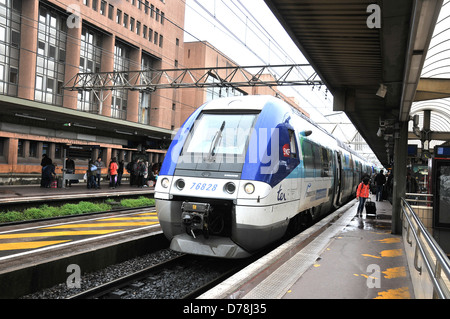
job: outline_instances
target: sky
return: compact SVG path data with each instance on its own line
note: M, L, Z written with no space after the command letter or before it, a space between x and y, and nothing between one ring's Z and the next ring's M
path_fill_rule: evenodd
M263 0L186 0L185 33L185 41L207 41L239 65L244 66L278 64L308 64L306 59L274 16ZM295 86L277 88L288 96L295 97L300 107L310 114L311 119L329 131L334 129L333 133L336 137L345 142L351 141L357 131L343 112L333 112L333 98L330 92L327 92L326 87ZM296 79L306 79L315 72L310 66L297 71Z
M297 64L308 63L274 16L263 0L185 0L186 4L185 32L185 41L207 41L239 65ZM357 131L343 112L333 112L333 98L331 94L326 92L325 87L319 88L304 87L304 86L278 88L288 96L295 96L300 106L308 112L312 119L330 132L334 129L333 135L345 142L351 141ZM445 0L442 8L422 73L422 77L439 77L450 78L450 0ZM429 101L427 105L442 105L446 108L450 107L450 98L443 101ZM310 76L314 70L305 68L298 75L299 79ZM448 130L450 132L450 121Z

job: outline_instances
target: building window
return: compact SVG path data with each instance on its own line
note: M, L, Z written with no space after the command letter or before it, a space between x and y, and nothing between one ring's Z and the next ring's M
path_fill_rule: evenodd
M101 66L102 42L102 35L87 27L83 27L80 44L80 63L79 68L80 72L88 73L93 72L100 72ZM93 113L98 113L99 107L99 100L98 98L99 92L89 91L80 91L78 94L77 109L83 111Z
M165 17L165 13L161 11L161 24L164 24Z
M153 40L153 31L150 27L148 33L149 38L148 36L148 38L151 43Z
M59 82L64 82L65 64L65 47L67 35L66 30L66 21L65 17L59 15L57 11L50 10L42 6L39 9L38 38L38 47L36 69L36 77L35 100L46 103L62 105L62 92L58 92L57 86Z
M142 91L139 95L139 103L138 118L138 122L144 124L150 124L151 96L149 92ZM153 67L153 61L151 57L143 53L141 60L141 70L148 70L145 76L148 78L152 78L151 71ZM145 83L143 79L141 79L141 83Z
M0 3L0 94L3 94L17 97L18 83L19 54L20 46L20 37L21 15L21 6L16 3L19 1L3 0Z
M109 3L108 18L111 20L113 20L114 12L114 6L110 4Z
M159 47L163 48L161 47L163 47L163 37L161 34L159 37Z
M37 156L38 142L36 141L29 141L29 157L31 157L36 158Z
M143 33L142 34L144 39L148 38L147 37L147 27L145 24L143 27Z
M92 9L95 11L99 10L98 9L98 0L92 0Z
M102 0L100 6L100 13L105 16L106 14L106 8L107 4L106 1Z
M118 9L117 8L116 18L116 22L117 24L121 24L122 15L122 11Z
M136 34L139 35L140 35L141 24L138 20L136 23Z
M24 140L20 139L18 141L18 157L22 157L23 159L24 155Z
M56 143L55 146L55 153L54 158L57 159L62 159L63 157L63 144L60 144Z
M153 3L150 7L150 17L153 18L154 16L154 7Z
M5 149L5 144L6 138L2 137L0 137L0 156L4 156L5 152L6 154Z
M113 90L112 94L111 117L115 118L126 119L127 111L127 90ZM124 44L120 42L116 41L115 47L114 58L114 72L120 72L129 71L130 48Z
M50 152L49 154L50 150L49 146L50 144L48 143L43 143L42 148L42 155L45 154L50 155Z
M130 31L134 32L135 24L135 20L134 18L130 18Z
M124 14L123 23L123 27L127 28L128 26L128 15L126 14Z

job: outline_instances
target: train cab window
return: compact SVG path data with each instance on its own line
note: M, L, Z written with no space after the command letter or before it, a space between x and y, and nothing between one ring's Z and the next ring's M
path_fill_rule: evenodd
M212 154L245 155L247 143L249 137L256 118L258 114L215 114L203 113L196 122L187 140L187 146L183 150L183 154L188 153L195 153L207 155Z
M296 143L295 132L291 130L289 130L290 147L290 158L297 158L297 152Z

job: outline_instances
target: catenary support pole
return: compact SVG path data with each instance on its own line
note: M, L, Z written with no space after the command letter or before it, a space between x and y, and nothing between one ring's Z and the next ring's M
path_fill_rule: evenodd
M407 154L408 132L408 122L399 122L399 129L395 131L399 134L395 136L394 153L394 182L393 191L392 214L392 228L391 230L392 234L402 234L401 209L401 198L405 196L407 168Z

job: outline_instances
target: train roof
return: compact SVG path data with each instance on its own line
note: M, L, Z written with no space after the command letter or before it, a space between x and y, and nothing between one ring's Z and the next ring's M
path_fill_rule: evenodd
M205 104L203 110L211 111L212 110L225 110L223 109L232 110L262 110L267 103L271 100L275 101L276 98L268 95L246 95L248 96L243 96L229 97L212 100L206 103Z

